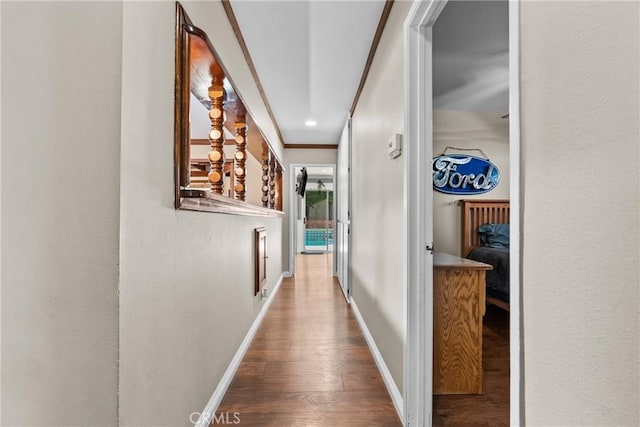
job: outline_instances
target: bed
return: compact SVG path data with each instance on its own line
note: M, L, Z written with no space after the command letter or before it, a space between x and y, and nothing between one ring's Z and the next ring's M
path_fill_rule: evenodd
M508 235L509 213L509 200L477 200L459 200L462 208L461 249L461 257L471 259L492 265L494 269L486 273L486 302L497 306L509 311L509 247Z

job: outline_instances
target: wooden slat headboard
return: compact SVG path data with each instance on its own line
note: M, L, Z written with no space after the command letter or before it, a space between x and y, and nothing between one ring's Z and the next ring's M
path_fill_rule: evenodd
M472 249L481 246L477 230L482 224L489 223L509 223L509 200L480 200L471 199L467 200L459 200L462 207L462 220L461 237L462 241L461 248L461 257L466 257Z

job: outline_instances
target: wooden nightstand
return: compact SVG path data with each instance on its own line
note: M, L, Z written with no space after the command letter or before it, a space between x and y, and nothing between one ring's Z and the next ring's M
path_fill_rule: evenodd
M481 394L483 390L482 349L482 319L485 312L485 271L493 269L490 265L443 253L434 253L433 283L434 287L434 343L433 394Z

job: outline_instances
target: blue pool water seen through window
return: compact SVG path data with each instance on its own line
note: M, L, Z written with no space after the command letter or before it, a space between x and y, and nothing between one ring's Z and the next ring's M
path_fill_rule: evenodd
M333 229L305 229L305 246L320 246L324 247L328 245L333 245Z

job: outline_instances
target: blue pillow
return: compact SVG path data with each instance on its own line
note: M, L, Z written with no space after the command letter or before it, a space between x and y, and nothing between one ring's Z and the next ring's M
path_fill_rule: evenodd
M478 233L480 240L484 246L494 248L509 248L509 224L483 224L478 229Z

